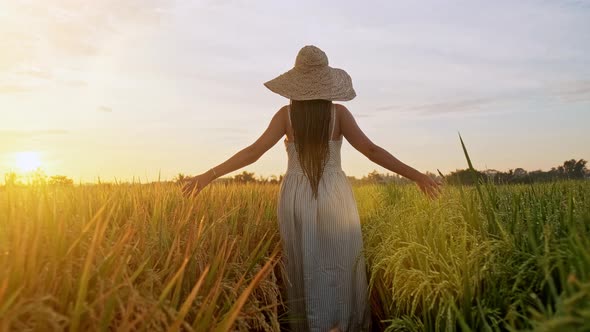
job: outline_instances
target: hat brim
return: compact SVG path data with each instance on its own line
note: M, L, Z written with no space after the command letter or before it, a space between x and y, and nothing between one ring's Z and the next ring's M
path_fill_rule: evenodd
M271 80L264 83L267 88L276 93L289 99L296 100L306 100L319 99L335 101L346 101L351 100L356 97L356 93L353 88L351 77L344 70L328 66L324 66L316 69L306 71L302 71L297 68L292 69Z

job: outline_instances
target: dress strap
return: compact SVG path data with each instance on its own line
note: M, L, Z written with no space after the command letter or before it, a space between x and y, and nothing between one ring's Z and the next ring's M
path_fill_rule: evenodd
M330 140L332 140L335 127L335 106L336 105L332 104L332 129L330 137Z

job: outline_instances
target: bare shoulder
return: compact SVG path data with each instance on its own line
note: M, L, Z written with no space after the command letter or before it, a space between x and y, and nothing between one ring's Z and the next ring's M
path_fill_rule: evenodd
M351 112L343 105L339 104L336 104L336 108L338 113L337 118L340 124L341 131L343 135L349 142L355 148L362 153L366 155L370 153L374 146L374 145L357 124L355 119Z
M283 106L279 108L279 109L276 113L276 115L281 115L279 116L286 117L288 113L288 111L289 105L283 105Z
M289 105L285 105L281 107L280 107L273 117L274 121L278 122L277 125L280 124L280 125L285 132L286 132L286 127L288 126L289 116L288 111Z
M343 119L341 118L347 119L354 118L352 114L348 109L347 107L341 104L336 104L335 102L335 111L337 114L337 118Z
M337 112L344 113L351 113L345 105L334 103Z
M288 124L289 118L288 120L289 115L288 111L289 107L289 105L283 105L285 106L281 106L274 116L275 118L280 119L280 122L284 124Z
M335 108L337 112L342 112L344 110L348 110L344 105L336 103L334 103Z

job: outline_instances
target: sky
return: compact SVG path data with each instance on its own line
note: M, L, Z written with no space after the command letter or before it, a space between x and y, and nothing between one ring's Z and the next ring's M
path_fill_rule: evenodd
M350 74L358 97L343 104L353 113L360 127L371 140L417 170L446 173L467 166L458 137L461 133L476 168L504 170L518 168L547 170L569 159L590 159L588 126L590 119L590 1L312 1L204 1L114 0L88 1L61 0L15 1L0 1L0 173L23 170L22 155L36 156L33 163L49 175L63 174L82 182L140 179L144 181L171 179L179 173L196 175L224 161L259 138L275 112L289 101L265 88L263 83L292 68L299 48L314 44L326 52L331 66L344 69ZM228 175L246 170L265 176L283 174L288 163L284 144L280 141L255 163ZM389 172L363 156L346 142L342 148L342 169L349 175L360 177L373 170Z

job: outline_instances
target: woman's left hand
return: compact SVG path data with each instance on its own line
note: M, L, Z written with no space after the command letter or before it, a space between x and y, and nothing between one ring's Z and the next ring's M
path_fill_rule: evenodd
M433 179L427 175L423 174L416 182L419 187L423 192L425 194L429 197L432 198L436 198L440 195L441 191L441 187L442 183Z
M213 180L211 178L208 173L204 173L199 175L189 178L189 180L185 182L182 188L183 195L194 197Z

